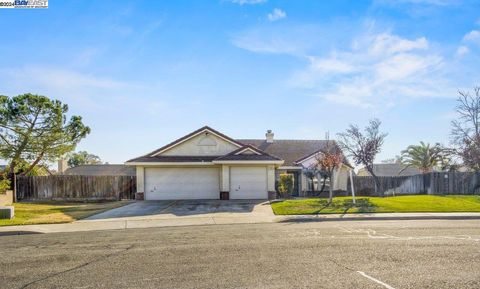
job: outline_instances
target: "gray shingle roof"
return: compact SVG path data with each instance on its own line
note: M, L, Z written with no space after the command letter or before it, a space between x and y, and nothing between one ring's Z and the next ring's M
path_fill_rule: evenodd
M210 162L214 160L280 160L280 158L270 155L253 147L246 145L226 155L222 156L161 156L145 156L136 158L128 161L131 162ZM241 151L249 147L250 147L254 150L261 154L260 155L254 154L249 155L243 154L236 155L236 153Z
M327 143L327 140L288 140L276 139L271 143L267 143L265 139L237 139L237 141L246 144L250 144L267 153L279 157L285 161L284 166L296 166L295 160L296 161L313 154L318 151L324 149Z
M413 167L409 167L402 171L405 167L405 165L403 164L392 163L390 164L374 164L373 170L374 170L375 175L380 176L410 176L414 175L421 174L421 171L418 169ZM361 168L363 169L360 169L358 174L359 176L363 176L370 175L366 170L367 169Z
M98 165L82 165L67 169L64 173L66 175L102 175L107 176L105 175L114 176L136 176L136 168L132 166L128 166L119 164L100 164Z
M216 159L217 160L247 160L258 161L271 160L276 161L281 160L281 159L275 156L273 156L261 150L260 150L252 145L246 145L224 156L222 156ZM236 154L246 149L248 148L260 154Z

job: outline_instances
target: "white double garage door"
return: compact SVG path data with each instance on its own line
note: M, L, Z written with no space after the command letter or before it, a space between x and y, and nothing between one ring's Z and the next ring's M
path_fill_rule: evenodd
M145 168L145 192L147 200L171 200L194 199L219 199L220 195L220 169L200 167L192 168L168 168ZM230 199L268 199L267 184L267 172L266 167L230 167L229 177L230 183Z

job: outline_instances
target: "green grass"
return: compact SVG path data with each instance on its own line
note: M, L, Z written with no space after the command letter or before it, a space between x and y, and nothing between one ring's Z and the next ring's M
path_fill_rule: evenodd
M14 204L14 218L10 220L4 219L0 219L0 226L18 225L39 224L66 223L85 218L92 215L130 203L130 201L112 201L110 202L43 202L41 203L37 202L33 203L21 202Z
M417 195L416 196L380 197L356 197L357 203L354 207L351 197L338 197L334 198L333 203L328 205L327 199L312 198L308 199L304 199L286 200L272 203L272 208L275 214L280 215L319 214L369 213L389 213L394 212L398 213L415 212L480 212L480 196L467 196L451 195L447 196Z

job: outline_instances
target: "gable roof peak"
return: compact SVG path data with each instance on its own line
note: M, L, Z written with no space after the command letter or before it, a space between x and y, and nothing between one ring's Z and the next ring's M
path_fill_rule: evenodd
M156 156L161 153L167 150L196 136L205 131L208 131L213 134L233 144L238 147L242 147L244 144L239 142L236 140L214 129L207 125L204 126L176 140L144 156Z

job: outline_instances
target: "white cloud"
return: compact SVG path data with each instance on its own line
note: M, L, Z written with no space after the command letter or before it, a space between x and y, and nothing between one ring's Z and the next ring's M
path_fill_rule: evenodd
M250 5L261 4L267 2L267 0L231 0L231 2L237 4L242 5L246 5L244 4Z
M296 67L288 79L287 84L294 92L318 97L329 101L353 106L383 108L420 98L455 97L459 87L469 87L479 75L471 64L458 57L467 53L472 49L465 43L460 43L456 53L448 55L445 47L431 42L425 37L406 37L393 33L387 28L367 19L360 24L349 23L347 30L340 23L334 22L310 27L290 25L259 27L238 33L232 40L233 44L240 48L257 53L284 54L304 61L304 66ZM475 33L466 38L471 38Z
M382 60L375 64L374 70L376 79L382 81L394 81L408 79L408 78L417 74L424 73L435 68L442 63L442 58L438 56L426 56L402 53Z
M295 37L289 37L284 34L280 35L274 34L265 35L264 31L258 30L246 31L248 32L241 33L235 36L231 40L232 44L238 47L252 52L259 53L286 54L298 54L303 50L302 45L295 41Z
M1 69L0 74L9 76L13 78L18 82L33 84L38 85L43 87L63 89L63 88L76 89L82 88L117 89L126 88L127 84L108 78L103 78L89 74L85 74L66 69L50 68L35 66L29 66L31 67L26 67L14 69Z
M61 99L78 107L86 107L94 109L111 109L117 105L118 100L123 95L135 95L134 92L138 91L142 91L146 89L145 85L134 84L92 74L83 73L69 69L61 68L37 66L28 66L19 68L0 68L0 78L5 79L4 84L10 90L0 92L4 94L11 95L19 94L29 92L47 95L53 98Z
M464 42L465 41L469 41L476 42L480 43L480 31L478 30L472 30L463 37Z
M423 50L428 48L428 41L423 37L413 40L406 39L387 33L381 33L383 34L376 35L372 41L373 42L369 48L369 51L374 54L389 54L389 55L401 52L406 52L417 49L421 49Z
M472 30L463 36L461 45L457 48L455 55L457 58L461 58L469 53L471 49L475 49L475 45L480 46L480 31L478 30Z
M447 82L442 75L442 68L445 62L443 57L430 50L427 38L408 39L388 33L368 34L352 40L352 48L341 51L334 51L327 57L308 56L309 65L305 69L295 72L290 82L293 87L305 89L309 93L333 102L360 107L388 107L409 98L445 96L455 92L448 88Z
M457 48L456 55L458 57L462 57L467 54L468 54L470 50L469 49L467 46L462 45Z
M355 71L355 67L348 63L340 60L334 57L330 58L319 58L311 56L307 58L311 61L311 69L318 72L323 73L349 73Z
M238 47L252 52L261 53L288 54L298 56L304 56L310 48L323 47L329 47L332 41L332 37L343 37L343 33L336 33L339 31L333 31L333 27L329 26L311 25L294 25L283 23L276 25L265 24L241 31L234 34L230 39L232 44ZM345 26L340 28L345 31L353 31L351 26Z
M267 15L269 21L276 21L285 18L287 16L285 12L286 11L280 10L282 9L275 8L272 12Z

